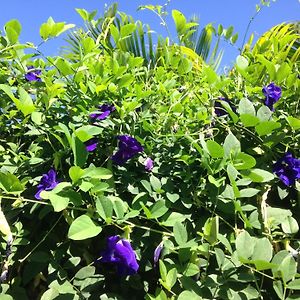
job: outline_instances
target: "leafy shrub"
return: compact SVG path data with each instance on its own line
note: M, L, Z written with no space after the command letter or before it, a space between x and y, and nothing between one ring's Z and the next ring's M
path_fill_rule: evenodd
M0 47L1 62L0 81L1 109L0 170L2 253L1 290L6 299L285 299L297 299L300 286L298 263L299 177L299 70L299 51L286 46L300 40L291 25L279 25L286 30L284 42L274 34L265 42L261 39L252 47L248 43L229 75L221 75L188 45L187 39L195 24L187 22L179 11L173 12L180 43L169 45L167 39L159 43L155 53L141 45L144 54L127 50L141 26L125 15L107 12L103 18L92 20L96 14L78 10L94 31L83 32L72 39L73 50L62 56L42 58L34 54L26 54L24 50L35 46L17 42L22 27L16 19L7 23ZM63 23L55 23L51 18L40 28L41 36L45 41L72 27Z

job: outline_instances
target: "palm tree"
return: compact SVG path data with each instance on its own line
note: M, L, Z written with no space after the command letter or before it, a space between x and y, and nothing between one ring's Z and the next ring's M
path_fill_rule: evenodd
M172 43L169 38L155 37L149 26L144 24L140 21L134 21L132 17L124 13L118 11L116 2L106 9L103 16L96 20L91 18L95 13L88 14L86 11L84 16L86 29L80 29L68 35L67 41L69 46L64 53L72 53L73 58L79 55L82 42L85 37L91 37L96 43L100 47L107 51L111 51L118 49L143 58L145 65L154 65L163 57L167 54L169 48L178 46L183 55L188 57L195 62L204 61L209 64L215 69L217 69L222 58L223 52L219 47L221 37L234 43L237 39L237 34L233 35L233 28L224 29L220 24L217 31L211 23L200 30L197 17L194 17L188 22L181 12L174 10L172 14L175 22L179 45Z

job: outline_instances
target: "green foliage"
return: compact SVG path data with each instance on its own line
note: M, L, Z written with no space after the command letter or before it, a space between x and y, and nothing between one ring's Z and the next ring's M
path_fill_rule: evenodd
M8 21L0 41L0 58L2 67L0 73L0 198L1 202L0 219L2 267L1 299L254 299L297 299L299 295L299 181L290 186L284 185L273 171L273 164L289 150L299 160L299 66L296 30L294 25L279 25L261 37L252 49L248 43L229 74L219 75L215 70L221 56L218 43L219 39L235 42L237 38L232 27L225 29L220 25L215 29L210 23L199 33L195 20L190 21L179 11L173 10L172 15L178 36L178 43L169 44L169 39L159 38L154 48L150 28L118 11L115 4L96 20L96 11L76 10L88 26L69 35L70 49L61 56L42 59L33 54L25 54L25 48L37 49L32 45L18 43L21 27L17 20ZM107 237L118 235L130 241L139 264L138 273L131 276L119 276L115 263L101 262ZM118 151L120 134L135 138L145 149L119 167L111 158ZM56 23L50 18L40 29L42 40L53 38L72 27L62 22ZM281 86L282 95L272 111L266 106L262 88L271 82ZM55 184L45 186L38 199L34 196L51 168L58 172ZM105 118L94 120L89 114L103 114L98 105L112 104L116 108ZM41 72L40 81L25 80L29 65ZM166 12L163 7L148 5L142 8L154 11L163 21ZM95 150L88 152L86 145L91 139L98 143ZM153 159L153 168L146 170L144 165L147 158ZM160 255L154 259L154 251L162 246ZM222 115L217 114L217 102L221 105ZM8 279L3 278L8 269Z

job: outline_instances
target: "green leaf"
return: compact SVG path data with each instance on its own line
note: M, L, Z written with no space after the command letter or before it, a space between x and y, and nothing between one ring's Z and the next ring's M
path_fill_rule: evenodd
M34 123L38 125L42 125L43 123L43 113L34 111L34 112L31 113L31 118Z
M175 284L177 280L177 272L176 268L172 268L167 274L165 282L166 282L166 284L169 288L170 291L172 288Z
M151 175L150 178L150 182L152 187L155 192L156 190L156 192L161 190L161 183L159 179L153 175Z
M158 200L151 208L150 210L151 214L151 218L158 218L164 215L168 210L168 209L165 204L165 201L163 200Z
M61 123L58 123L58 126L54 128L58 131L60 131L64 133L68 141L70 147L72 147L73 141L72 143L72 138L68 128L65 124Z
M216 217L208 218L205 223L203 229L203 234L205 239L211 244L212 244L216 243L218 239L219 229L219 218L217 215Z
M77 13L81 16L84 21L89 21L91 22L96 15L97 14L97 10L94 10L91 12L90 13L84 9L82 9L76 8Z
M73 24L65 24L65 22L57 22L59 23L54 22L53 18L51 17L49 17L46 23L43 23L40 27L40 35L43 40L47 40L49 38L57 37L65 31L74 27L76 26Z
M180 36L185 33L186 22L186 18L185 17L180 11L176 10L172 10L172 16L175 23L176 29L176 30L179 36Z
M287 250L282 250L275 254L275 255L272 260L272 263L276 264L276 267L272 268L273 276L279 278L277 277L282 278L284 282L288 282L289 280L293 279L297 272L297 265L295 260Z
M268 222L269 222L275 225L278 225L284 222L287 218L292 216L292 212L290 210L268 206L267 209Z
M61 211L67 207L71 198L73 197L75 192L71 190L69 190L65 189L71 187L70 183L66 182L60 182L54 189L50 191L42 191L40 195L42 199L49 199L52 205L55 212L57 212Z
M103 180L110 179L112 176L112 172L108 169L101 167L97 167L91 166L91 167L84 169L84 174L80 177L83 178L90 178Z
M95 267L93 266L86 266L82 268L75 274L74 279L76 280L74 281L82 280L90 277L94 275L95 273Z
M203 75L204 75L206 79L208 84L211 85L216 84L218 82L219 78L217 74L212 67L208 66L204 66L202 67L203 71ZM224 102L224 106L226 105ZM222 104L223 106L223 103ZM229 107L229 104L228 105Z
M136 25L132 23L127 24L123 25L122 24L120 31L121 38L125 38L132 34L135 30L136 29Z
M247 260L253 255L255 243L254 239L249 234L247 231L242 231L242 232L238 234L238 235L235 242L236 248L237 253L239 258L245 259Z
M246 114L249 115L255 116L256 114L256 112L254 106L251 101L246 98L242 98L239 103L238 111L240 115Z
M182 213L174 212L169 213L171 214L167 214L161 219L163 219L160 223L161 225L169 227L167 226L169 226L173 227L176 222L184 222L187 218L186 216L181 214Z
M239 140L231 133L229 133L226 137L223 145L225 157L227 157L236 156L241 150L241 146Z
M220 242L224 245L226 250L228 250L231 255L233 251L230 243L226 237L226 236L219 233L218 233L217 237Z
M46 290L43 294L41 298L41 300L51 300L58 299L59 295L59 291L58 290L54 288L49 288L51 289Z
M275 264L268 262L264 260L263 261L261 260L251 260L247 262L253 264L254 264L256 269L260 271L262 270L266 270L271 269L276 266Z
M281 127L281 124L279 122L271 121L264 121L255 126L256 131L260 136L267 135L273 132L273 130L277 129Z
M243 174L249 178L254 182L268 182L274 179L275 176L271 173L267 171L260 169L253 169L246 172L245 170Z
M287 286L288 289L296 290L300 290L300 279L294 279L294 280L290 282Z
M184 291L179 294L181 295L179 295L177 300L187 300L198 299L200 300L201 298L195 293L191 291Z
M289 124L292 128L294 130L299 130L300 128L300 120L299 118L291 117L293 116L289 116L288 115L287 120Z
M276 72L276 82L279 84L287 78L292 71L291 68L287 62L281 62L280 66Z
M245 127L253 127L257 125L260 121L260 119L259 118L249 114L242 114L240 117L240 119L242 123Z
M123 218L128 208L128 207L127 203L123 201L119 198L118 197L110 196L109 198L112 202L113 206L113 210L114 210L117 217L119 219Z
M269 262L272 258L273 254L273 249L272 245L268 239L266 238L259 238L255 239L255 244L253 254L251 258L251 260L260 260Z
M238 153L233 162L234 167L238 170L245 170L250 169L256 165L256 161L252 156L242 152L241 152L239 153Z
M18 42L18 39L22 29L22 27L19 21L15 19L13 19L9 21L4 26L7 38L11 44L14 44Z
M173 227L173 232L175 240L179 246L185 245L188 239L188 236L187 231L185 227L182 223L176 221Z
M12 235L10 227L4 214L0 206L0 231L3 235L11 237Z
M123 74L125 75L121 76L118 82L119 89L120 88L126 87L130 86L130 85L135 79L133 75L131 74Z
M0 89L4 91L11 99L15 104L18 110L20 110L25 116L31 113L35 110L35 107L31 98L29 94L21 87L19 87L18 92L19 90L20 99L18 99L15 97L11 87L7 85L3 84L0 84Z
M86 55L90 53L95 49L96 45L94 40L90 37L85 37L87 38L82 39L82 45L84 54L86 54ZM91 90L93 92L94 92L92 88Z
M101 196L96 199L96 207L98 214L99 212L100 217L106 221L107 219L112 217L113 207L112 201L107 197L103 196Z
M75 134L80 140L80 141L85 142L97 135L101 134L103 130L102 128L95 126L89 125L85 125L87 126L78 127L80 128L76 129Z
M47 40L51 34L51 26L49 24L45 23L43 23L40 27L40 35L43 40Z
M272 111L266 106L264 105L260 107L257 112L257 116L260 120L261 121L268 121L270 120L272 116Z
M179 74L182 75L189 73L192 69L193 65L191 61L186 58L181 58L181 60L180 60L178 65L178 69L177 69Z
M195 275L199 273L200 271L199 266L193 263L188 263L182 274L185 276L190 277Z
M54 62L54 65L57 67L59 71L62 75L66 76L70 75L74 73L70 64L67 60L60 57Z
M85 172L84 171L84 170L77 166L72 166L69 170L69 175L71 179L73 184L75 184L81 177Z
M77 9L75 9L76 11L81 17L84 21L88 21L89 20L88 16L89 16L88 12L84 9L75 8Z
M209 153L212 158L223 158L224 156L224 151L223 147L216 142L212 140L208 140L206 143L207 147Z
M239 69L244 70L246 70L249 64L248 59L246 57L239 55L238 57L237 55L236 61L236 65Z
M289 216L281 223L281 224L283 232L289 234L296 234L299 230L299 226L297 222L293 217Z
M276 293L279 298L280 299L284 299L284 294L282 281L280 280L276 280L278 281L273 281L273 289L274 289Z
M244 295L246 295L246 299L249 300L247 299L251 300L255 300L259 299L260 294L255 288L250 285L247 286L247 287L243 289L241 294ZM244 297L239 298L241 299Z
M168 199L169 200L173 203L174 203L181 198L180 197L178 194L172 194L167 192L166 195Z
M167 269L165 265L162 260L159 260L159 265L160 275L163 281L167 280L166 279L167 273Z
M234 28L233 26L229 26L225 31L225 38L228 39L230 38L233 32Z
M72 147L74 158L74 163L76 166L83 167L86 162L88 155L88 153L84 144L79 138L73 135L72 138Z
M90 217L86 215L82 215L74 220L71 225L68 232L68 237L73 240L82 240L93 237L97 236L101 231L103 229L99 226L96 226L93 222Z
M238 38L238 33L234 34L230 39L230 42L233 44L235 44Z
M7 193L16 194L20 194L24 189L24 188L19 179L14 175L10 173L8 173L0 172L0 188L4 190Z
M215 179L213 176L209 175L208 177L208 181L214 185L219 188L220 187L224 184L224 182L226 179L226 177L222 177L218 179Z
M260 191L259 189L251 188L248 188L240 190L240 198L250 198L258 194Z
M218 248L216 248L214 249L215 253L217 262L220 269L221 269L225 261L225 256L224 252L220 249Z
M20 102L18 106L17 104L17 107L25 116L35 111L35 107L33 103L32 99L28 93L21 87L19 87L18 92L19 90Z

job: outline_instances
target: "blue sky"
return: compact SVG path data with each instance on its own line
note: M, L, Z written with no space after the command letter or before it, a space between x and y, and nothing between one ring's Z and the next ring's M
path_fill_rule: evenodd
M2 1L0 13L0 25L1 29L8 20L16 18L22 23L21 42L29 41L38 44L41 40L39 36L39 26L51 16L58 22L64 21L68 23L73 23L79 26L83 25L83 21L74 9L77 8L84 8L89 11L96 9L100 15L103 12L105 3L109 5L114 2L119 2L119 10L123 11L144 22L150 24L151 28L158 33L166 34L165 29L161 26L158 18L152 13L148 11L137 11L138 6L148 4L163 5L167 0L121 0L117 1L87 0L46 0L42 1L32 0L23 1L19 0L11 0L7 1ZM239 39L236 46L241 45L243 36L250 18L255 14L255 6L260 0L171 0L168 10L177 9L181 11L188 17L194 14L198 15L200 19L200 27L212 22L215 24L221 24L225 27L234 26L235 32L239 33ZM270 7L264 7L254 20L250 29L250 33L254 32L256 36L260 35L271 27L284 21L295 21L300 19L300 0L279 0L271 3ZM59 54L59 47L66 43L61 39L48 42L40 49L47 55L52 55ZM232 63L238 53L237 49L230 47L226 47L222 65L228 65ZM173 38L175 38L174 27L171 17L167 19Z

